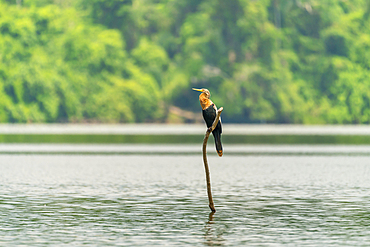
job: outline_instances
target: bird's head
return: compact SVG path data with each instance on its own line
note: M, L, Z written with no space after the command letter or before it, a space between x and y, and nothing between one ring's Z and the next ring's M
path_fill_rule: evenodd
M209 99L211 95L210 94L209 90L204 88L200 89L192 88L193 90L201 92L205 94L206 98L208 98Z

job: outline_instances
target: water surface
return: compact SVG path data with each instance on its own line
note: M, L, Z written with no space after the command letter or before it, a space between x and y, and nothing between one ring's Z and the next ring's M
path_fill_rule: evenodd
M144 155L136 154L87 154L0 154L0 245L4 246L89 245L107 246L114 245L141 246L145 245L194 246L268 246L272 245L303 246L365 246L370 244L370 198L369 194L370 158L366 155L359 155L354 146L355 155L341 154L332 155L300 154L279 155L273 154L226 155L221 158L211 155L209 159L216 214L210 216L205 185L204 170L200 154L148 154Z

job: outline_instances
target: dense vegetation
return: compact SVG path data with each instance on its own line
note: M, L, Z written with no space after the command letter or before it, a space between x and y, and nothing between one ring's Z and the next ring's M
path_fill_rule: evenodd
M224 107L223 122L322 123L370 123L370 4L365 0L227 0L0 0L0 122L173 122L186 120L170 109L181 109L199 113L198 93L191 91L191 87L206 87L211 91L213 102Z

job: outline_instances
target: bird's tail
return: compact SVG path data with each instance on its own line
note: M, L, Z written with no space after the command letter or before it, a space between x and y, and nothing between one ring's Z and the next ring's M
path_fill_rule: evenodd
M217 132L213 132L213 134L215 141L216 150L219 156L221 157L223 154L222 146L221 141L221 133Z

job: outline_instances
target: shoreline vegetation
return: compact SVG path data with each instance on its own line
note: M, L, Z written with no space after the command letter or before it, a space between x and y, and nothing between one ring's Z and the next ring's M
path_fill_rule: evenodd
M0 122L5 123L173 123L201 123L198 95L191 91L192 87L209 89L215 104L224 106L223 123L280 123L303 124L351 124L370 123L370 54L369 1L361 0L350 1L336 0L327 1L311 0L294 1L280 0L253 1L249 0L201 0L197 1L147 0L13 0L0 0Z

